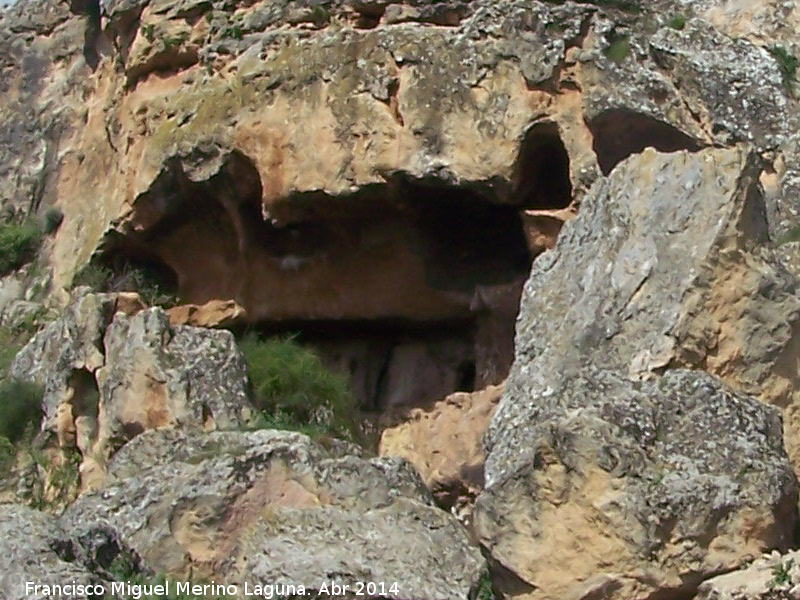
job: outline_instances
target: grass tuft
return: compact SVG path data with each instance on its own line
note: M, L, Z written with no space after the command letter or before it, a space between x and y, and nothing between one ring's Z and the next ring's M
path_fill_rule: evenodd
M255 402L262 414L258 427L298 430L313 436L328 434L352 440L357 429L358 409L357 404L349 389L346 378L326 368L315 353L290 338L260 340L255 335L248 335L239 344L247 363L250 382Z
M769 52L777 61L784 85L791 94L797 81L797 69L800 64L800 60L785 47L776 44L769 47Z
M671 17L668 22L668 26L676 30L682 30L686 27L687 20L686 16L681 14L676 14Z
M9 223L0 225L0 277L22 266L33 259L41 244L42 232L40 228L35 222L30 221L22 224L15 224Z

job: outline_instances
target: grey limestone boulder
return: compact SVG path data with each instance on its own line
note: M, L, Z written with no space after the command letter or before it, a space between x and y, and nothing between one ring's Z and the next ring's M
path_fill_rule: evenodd
M107 486L81 497L64 513L60 524L75 534L101 524L119 532L120 538L138 552L154 570L186 575L190 573L238 585L292 584L318 591L323 581L354 585L358 582L398 582L398 588L387 597L466 599L476 588L485 568L484 560L454 516L437 508L419 476L402 459L360 458L336 444L327 449L303 435L278 431L187 433L173 429L148 431L127 444L110 462Z
M124 443L147 429L168 426L196 429L230 428L242 425L252 414L248 398L246 366L232 334L227 331L170 325L167 314L159 308L146 309L136 295L124 294L92 294L81 291L60 317L37 334L17 356L12 366L12 374L17 378L35 381L44 386L43 408L45 415L43 429L55 437L59 448L78 448L83 458L81 469L84 489L101 484L106 461Z

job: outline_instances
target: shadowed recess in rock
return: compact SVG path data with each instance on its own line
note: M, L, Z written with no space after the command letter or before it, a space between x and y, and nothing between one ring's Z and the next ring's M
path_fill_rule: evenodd
M572 201L572 187L569 174L569 156L559 134L557 124L548 122L536 124L528 130L521 146L514 173L512 196L514 203L528 209L556 209L568 207Z
M623 109L614 109L605 111L586 122L594 137L593 148L602 171L606 176L620 162L632 155L640 152L648 146L663 152L672 152L680 150L697 151L700 147L696 141L673 126L646 115Z
M119 274L122 265L142 266L170 291L175 290L182 301L199 304L215 299L234 299L246 310L246 324L277 332L296 332L318 347L326 361L350 376L354 391L366 407L427 403L457 390L467 391L503 380L509 370L513 349L514 324L522 285L528 274L533 254L540 251L541 232L533 232L524 209L562 207L571 203L568 158L554 125L540 124L529 131L521 150L511 197L498 198L491 185L455 186L444 181L396 176L384 183L367 186L352 194L335 196L319 192L296 193L263 208L261 179L251 159L232 152L217 173L200 182L191 181L177 160L168 163L150 189L136 200L131 218L118 233L105 239L103 261Z

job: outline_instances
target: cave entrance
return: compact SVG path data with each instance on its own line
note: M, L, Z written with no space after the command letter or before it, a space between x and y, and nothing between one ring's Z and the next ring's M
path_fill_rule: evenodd
M167 165L149 191L138 198L125 229L106 240L103 259L107 265L145 263L187 303L201 304L213 299L235 299L247 312L247 326L265 333L298 335L298 340L316 348L325 362L350 377L351 387L364 408L380 410L393 405L425 405L455 391L472 391L505 379L513 357L514 326L522 287L539 246L533 243L525 218L526 209L567 206L571 201L568 158L555 126L545 124L531 128L522 146L510 197L496 198L489 186L451 186L442 182L396 177L348 195L333 196L317 192L293 194L269 206L269 218L263 218L261 182L253 162L243 154L231 153L217 174L202 182L191 181L176 161Z
M698 151L699 147L696 141L673 126L649 116L623 109L613 109L602 112L586 123L593 136L593 147L600 167L604 175L608 175L616 165L633 154L641 152L647 147L652 147L662 152L672 152L680 150Z

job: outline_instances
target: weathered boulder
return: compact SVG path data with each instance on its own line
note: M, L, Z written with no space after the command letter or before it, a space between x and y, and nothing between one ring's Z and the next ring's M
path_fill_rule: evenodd
M102 481L105 462L124 442L152 427L172 426L199 429L228 428L241 425L251 416L245 363L231 333L184 326L171 327L166 313L158 308L145 309L136 295L120 294L89 294L82 290L59 318L37 334L17 356L12 365L12 374L19 379L36 381L44 386L43 408L45 415L43 430L54 433L59 448L78 448L83 458L81 469L84 488L96 486Z
M404 415L400 423L386 429L382 432L379 447L379 455L401 457L413 465L440 505L464 516L463 511L468 509L483 486L483 466L484 462L483 437L502 392L502 384L471 393L457 392L427 408L414 408Z
M233 300L212 300L202 305L181 305L170 308L166 311L169 316L171 326L186 325L197 327L215 328L220 327L227 327L240 322L244 319L245 313L244 309Z
M617 166L606 180L597 181L576 219L566 224L555 249L537 258L525 288L517 328L515 362L487 434L486 487L474 507L475 530L494 558L522 580L515 593L530 598L583 598L598 594L627 599L691 593L704 578L736 567L767 549L788 547L796 517L797 483L782 445L780 413L745 394L787 406L786 430L790 456L797 460L796 393L797 369L782 366L794 364L794 325L800 312L795 279L785 272L767 247L766 211L758 183L759 161L744 148L668 154L647 150ZM718 375L738 393L703 371ZM673 370L687 365L699 371Z
M565 368L590 363L638 377L648 377L670 367L700 368L718 376L734 388L785 408L786 440L793 463L800 466L800 429L795 414L800 403L795 332L800 314L797 280L783 268L768 246L766 208L758 181L759 161L744 148L661 155L650 149L618 166L607 179L596 184L577 218L565 225L556 249L537 259L524 291L516 335L516 360L506 395L517 395L516 386L544 380ZM502 403L491 429L489 443L504 436L524 402ZM494 460L502 463L504 450L497 448Z
M705 582L699 587L697 600L794 600L800 596L800 552L790 551L783 555L777 552L761 557L742 569L715 577Z
M0 595L6 599L27 598L34 600L46 600L57 597L73 600L87 600L93 596L88 593L59 595L45 593L42 587L37 590L26 589L26 582L50 586L55 585L76 584L80 586L93 586L103 581L91 570L97 558L95 553L89 552L51 517L21 505L8 504L0 507ZM109 538L101 551L112 549L113 544Z
M656 381L633 382L613 372L588 368L581 370L564 369L548 389L516 388L502 402L526 403L526 418L514 420L514 432L496 444L515 450L512 461L487 465L488 485L476 502L473 513L477 536L493 557L523 581L521 598L608 598L643 599L682 594L688 597L705 578L735 568L769 548L785 549L790 546L797 517L797 481L782 445L780 412L746 396L731 392L715 378L700 372L672 370Z
M107 523L151 565L172 573L211 577L235 584L295 584L315 591L324 581L352 584L357 581L398 582L399 592L385 594L390 597L447 598L466 599L483 572L485 562L455 518L433 505L433 500L416 473L401 459L358 458L336 444L327 449L300 434L273 431L192 433L171 429L148 431L125 445L109 464L107 485L101 490L84 495L66 510L60 523L76 534L98 522Z

